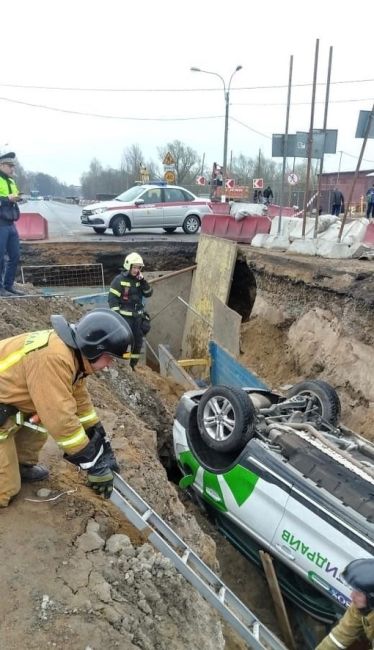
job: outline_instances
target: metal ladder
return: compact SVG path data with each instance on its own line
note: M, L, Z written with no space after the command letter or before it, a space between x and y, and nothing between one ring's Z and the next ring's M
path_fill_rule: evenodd
M153 546L169 559L176 568L219 613L237 632L250 648L257 650L271 649L278 650L286 650L286 646L266 627L255 616L199 557L183 541L165 522L159 515L153 511L134 489L130 487L120 475L114 472L114 488L110 499L132 524L149 539Z

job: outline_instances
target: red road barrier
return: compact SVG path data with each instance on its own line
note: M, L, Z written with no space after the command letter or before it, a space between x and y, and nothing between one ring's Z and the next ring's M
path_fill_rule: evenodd
M368 224L363 242L363 243L367 245L374 246L374 223L370 223L372 224Z
M271 225L271 219L266 216L259 216L247 217L237 222L233 217L217 214L205 215L202 220L201 233L207 234L232 240L243 243L250 243L256 234L261 233L269 234Z
M39 240L48 239L48 222L43 216L38 213L21 213L19 220L14 223L16 227L20 238L20 240Z

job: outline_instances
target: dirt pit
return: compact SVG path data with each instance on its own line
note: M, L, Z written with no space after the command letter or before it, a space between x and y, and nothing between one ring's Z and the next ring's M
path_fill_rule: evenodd
M60 650L139 649L180 650L193 648L239 650L246 647L186 582L147 543L111 504L96 497L85 485L84 477L64 461L52 440L43 451L43 459L50 467L50 479L42 484L25 485L10 507L0 511L0 540L4 560L1 564L0 579L6 596L0 614L0 646L6 650L53 648ZM122 466L122 475L205 561L221 575L228 585L276 634L280 633L266 584L261 574L230 546L168 478L165 466L170 455L172 422L175 406L183 390L145 367L134 373L119 365L114 369L89 379L90 392ZM343 422L370 438L373 430L373 399L361 386L374 384L357 366L353 377L335 361L334 347L346 332L339 330L333 320L319 314L312 333L298 324L304 314L286 314L289 300L285 300L283 317L273 319L260 309L242 329L240 362L254 371L273 388L301 380L311 373L335 384L343 401ZM60 298L2 299L0 303L0 338L23 332L48 327L51 313L62 313L70 320L75 321L82 312L68 300ZM318 344L318 355L315 348L319 324L329 322L330 345ZM42 487L50 488L53 501L35 502L37 490ZM268 286L257 291L268 305L272 302ZM367 351L354 348L357 365Z

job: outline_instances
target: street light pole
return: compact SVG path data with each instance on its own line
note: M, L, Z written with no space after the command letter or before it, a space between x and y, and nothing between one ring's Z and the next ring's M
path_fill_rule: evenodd
M227 173L227 163L228 141L229 116L230 94L231 83L235 73L242 69L242 65L238 65L232 73L227 86L223 77L218 73L201 69L196 67L191 67L190 70L195 72L199 72L216 76L220 79L223 85L224 92L225 106L224 135L223 154L223 187L225 184Z

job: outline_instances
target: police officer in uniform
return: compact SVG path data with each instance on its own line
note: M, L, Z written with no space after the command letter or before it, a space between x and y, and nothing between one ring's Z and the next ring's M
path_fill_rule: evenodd
M134 371L139 359L144 335L148 333L150 329L150 322L149 315L144 311L143 298L148 298L152 295L153 290L145 279L142 272L144 265L142 257L137 252L133 252L125 258L123 266L124 270L113 279L109 290L108 301L110 309L120 314L129 324L133 333L134 341L131 354L130 365Z
M366 639L371 643L370 647L374 647L374 558L368 558L355 560L349 563L342 574L343 580L351 587L352 591L351 595L352 603L348 608L341 620L321 642L315 650L343 650L350 647L357 640L362 639Z
M20 291L13 287L20 255L19 237L14 222L18 220L20 215L20 211L17 204L20 199L19 192L15 182L12 177L16 164L15 160L16 156L14 152L10 152L0 156L0 296L4 296L25 295ZM8 260L4 260L7 254Z

